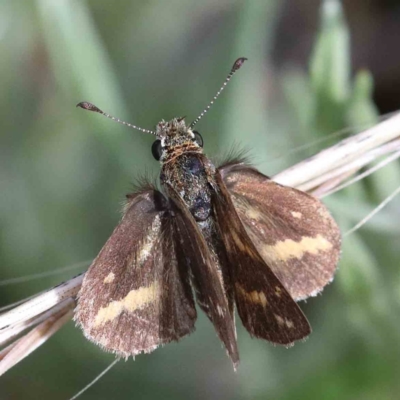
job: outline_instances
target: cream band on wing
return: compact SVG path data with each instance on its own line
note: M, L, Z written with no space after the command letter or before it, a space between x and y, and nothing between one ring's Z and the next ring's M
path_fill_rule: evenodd
M315 237L303 237L299 242L289 239L277 242L273 245L266 245L261 248L262 255L275 261L286 261L292 258L301 259L305 253L309 253L315 255L322 251L330 250L333 246L326 238L319 234Z
M100 308L95 318L93 327L98 327L116 318L124 311L132 312L136 310L141 309L148 304L156 301L160 296L160 286L158 282L152 284L149 286L130 291L123 299L110 302L107 306Z

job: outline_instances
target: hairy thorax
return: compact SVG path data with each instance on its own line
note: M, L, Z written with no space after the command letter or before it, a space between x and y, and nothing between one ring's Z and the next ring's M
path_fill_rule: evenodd
M213 183L215 169L213 165L203 154L195 153L187 153L179 155L169 162L163 165L161 176L161 183L168 182L174 188L184 201L196 221L204 221L208 219L211 213L211 186Z

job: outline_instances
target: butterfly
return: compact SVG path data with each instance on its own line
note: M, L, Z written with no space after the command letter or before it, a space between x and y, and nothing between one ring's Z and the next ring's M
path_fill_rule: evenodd
M235 308L249 335L277 344L288 345L309 335L311 331L309 323L296 302L318 293L332 279L339 259L341 238L339 228L325 206L316 198L298 190L278 184L241 159L233 159L216 168L204 153L202 136L192 128L208 110L246 58L238 58L223 85L210 104L195 121L187 125L184 118L175 118L168 122L162 121L157 124L155 131L140 128L111 116L89 102L78 103L78 107L100 113L123 124L157 136L152 148L152 155L161 163L160 188L147 184L128 196L121 221L87 271L78 298L75 320L82 329L86 337L104 349L121 357L128 357L151 352L161 345L176 341L194 331L197 314L194 299L211 321L235 368L239 362L235 320Z

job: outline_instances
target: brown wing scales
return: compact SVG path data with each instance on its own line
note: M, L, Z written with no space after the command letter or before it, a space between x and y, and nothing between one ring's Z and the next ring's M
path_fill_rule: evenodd
M155 190L150 189L130 196L123 218L97 257L93 262L85 276L79 296L75 319L89 339L103 347L104 349L125 357L143 352L150 352L162 344L177 340L193 331L196 314L187 271L178 261L174 242L172 221L166 206L166 201L161 193Z

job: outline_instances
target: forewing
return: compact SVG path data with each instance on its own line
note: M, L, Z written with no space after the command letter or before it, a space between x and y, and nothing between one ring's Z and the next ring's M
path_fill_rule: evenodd
M128 201L123 218L86 273L78 298L78 305L76 310L75 319L82 328L86 337L105 349L125 357L143 352L151 352L158 346L180 338L193 331L196 313L187 272L178 262L174 240L173 224L166 200L160 192L150 189L129 196Z
M175 190L171 186L167 185L168 194L175 209L175 216L174 220L176 225L177 239L181 246L179 250L180 255L186 263L186 267L191 270L193 285L196 291L197 299L200 305L212 322L216 330L219 337L224 344L231 359L235 367L239 363L239 358L236 339L236 331L233 313L230 307L226 292L224 286L222 271L217 266L213 259L206 242L196 222L183 201Z
M216 177L218 189L213 198L213 205L221 236L225 245L228 256L231 263L231 277L234 287L236 303L239 315L245 327L251 335L279 344L288 344L308 336L311 330L306 318L288 292L263 259L252 242L243 225L235 209L227 189L224 184L218 171Z
M321 291L325 285L332 280L339 258L341 237L339 228L322 202L310 195L298 190L277 184L261 173L245 164L233 164L220 168L220 173L228 189L238 214L255 246L265 261L296 301L315 295Z

